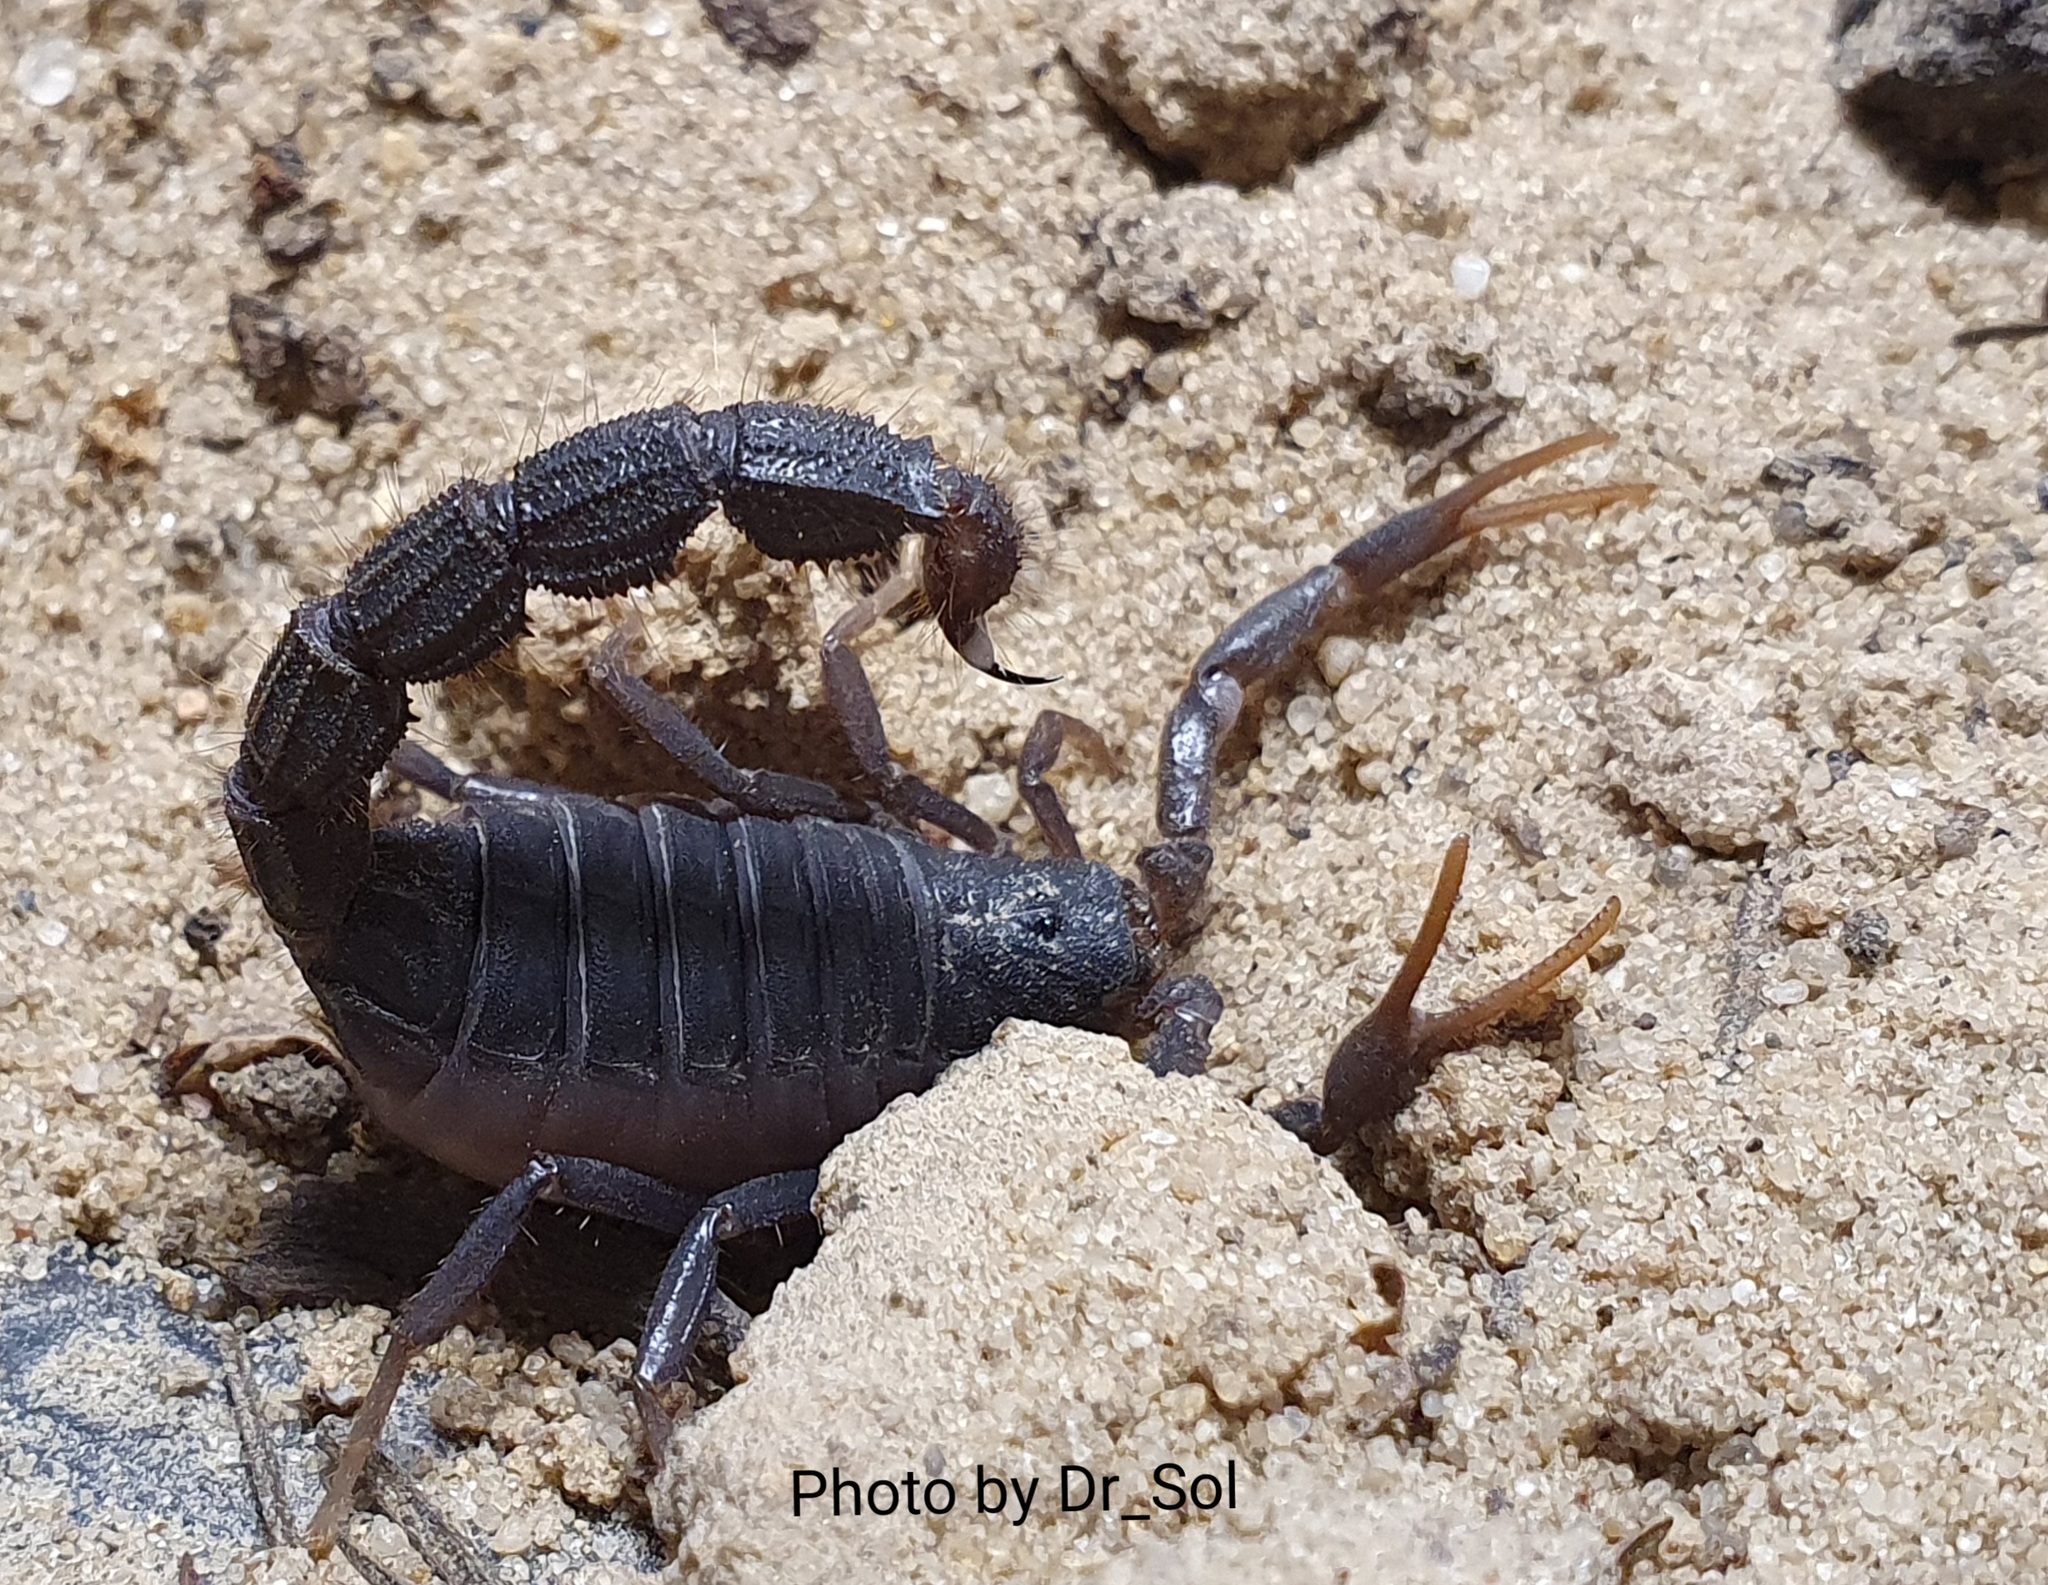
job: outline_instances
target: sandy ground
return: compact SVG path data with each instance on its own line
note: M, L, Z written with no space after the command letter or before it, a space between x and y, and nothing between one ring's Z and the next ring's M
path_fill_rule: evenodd
M1620 441L1562 475L1653 480L1649 507L1503 535L1326 643L1231 753L1219 807L1218 917L1191 959L1228 999L1212 1079L1171 1085L1031 1037L892 1116L832 1165L824 1253L758 1326L736 1391L684 1428L648 1514L616 1390L620 1354L517 1329L458 1338L434 1415L463 1446L430 1462L428 1489L495 1546L506 1579L617 1577L649 1554L605 1537L649 1526L702 1578L1334 1576L1381 1545L1385 1577L1577 1577L1661 1519L1635 1578L1994 1580L2048 1569L2048 1208L2043 886L2048 747L2042 344L1952 349L1958 328L2029 316L2041 292L2040 195L2009 188L2000 220L1928 204L1838 126L1821 4L1446 4L1380 120L1253 192L1165 186L1062 56L1070 6L825 3L819 49L794 69L744 65L689 5L379 6L27 3L0 17L0 57L69 39L77 83L53 108L0 84L0 1028L0 1323L86 1246L107 1281L203 1316L293 1172L209 1104L160 1098L152 1075L169 1032L301 1026L304 991L231 868L214 804L248 682L289 606L437 485L660 392L847 399L1000 469L1045 529L1034 598L998 635L1015 664L1065 680L1029 694L976 677L918 635L869 652L900 753L1022 834L1002 780L1042 703L1087 717L1143 767L1190 660L1231 615L1396 507L1415 429L1486 399L1511 410L1483 457L1604 424ZM188 1550L206 1579L347 1577L260 1548L244 1508L171 1499L187 1480L240 1487L218 1376L195 1320L179 1363L42 1334L0 1417L0 1576L162 1581ZM1340 1178L1241 1106L1300 1095L1391 970L1449 838L1474 833L1474 866L1433 994L1483 989L1620 895L1618 946L1578 973L1553 1039L1465 1056ZM790 1467L1055 1469L1183 1452L1255 1485L1240 1514L1135 1538L1109 1519L996 1534L983 1519L790 1521ZM647 601L656 669L741 744L800 762L815 725L801 641L847 594L778 580L710 532L681 592ZM228 298L277 278L249 221L251 149L295 131L333 244L281 296L288 313L359 340L377 410L351 427L258 405L227 337ZM624 776L640 763L569 681L612 615L539 600L530 652L430 711L434 739L531 773ZM360 1392L384 1314L344 1304L265 1320L277 1419ZM162 1478L102 1492L58 1443L204 1423ZM1120 865L1150 836L1148 781L1067 778L1082 841ZM1224 305L1210 329L1132 333L1162 275L1166 298ZM1105 217L1185 245L1104 275ZM199 908L228 918L212 963L183 934ZM1234 1340L1221 1356L1188 1343L1207 1316ZM1174 1281L1229 1300L1177 1312ZM1002 1160L1010 1199L969 1192Z

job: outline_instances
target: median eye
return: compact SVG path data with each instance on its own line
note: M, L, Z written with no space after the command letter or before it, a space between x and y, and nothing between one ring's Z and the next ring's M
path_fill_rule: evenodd
M1024 922L1028 932L1042 942L1051 942L1059 936L1062 922L1059 912L1054 908L1035 912L1028 916Z

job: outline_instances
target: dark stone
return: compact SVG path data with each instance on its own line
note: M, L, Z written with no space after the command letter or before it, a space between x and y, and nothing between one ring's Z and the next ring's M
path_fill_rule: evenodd
M731 47L747 58L786 65L800 58L814 46L821 34L816 18L816 0L700 0L706 18Z
M1865 907L1852 910L1844 919L1841 928L1840 945L1855 971L1864 974L1874 973L1896 954L1897 948L1890 938L1890 925L1886 916L1874 909Z
M1991 185L2036 173L2048 164L2048 0L1845 0L1837 12L1834 80L1854 124L1922 184L1938 189L1959 178Z
M230 298L228 328L241 367L253 385L258 399L283 420L305 413L346 421L369 404L368 378L359 347L348 330L316 330L295 319L271 298L239 293Z

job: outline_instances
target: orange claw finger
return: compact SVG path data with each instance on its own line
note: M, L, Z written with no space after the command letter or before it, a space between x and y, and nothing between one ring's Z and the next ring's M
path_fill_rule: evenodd
M1322 1154L1336 1149L1368 1123L1390 1119L1404 1107L1444 1055L1477 1045L1494 1026L1556 980L1607 935L1621 915L1620 899L1611 897L1596 916L1541 962L1488 994L1429 1016L1414 1012L1413 1000L1441 945L1462 883L1469 845L1462 836L1450 845L1417 937L1380 1002L1342 1040L1327 1070L1319 1116L1304 1136Z

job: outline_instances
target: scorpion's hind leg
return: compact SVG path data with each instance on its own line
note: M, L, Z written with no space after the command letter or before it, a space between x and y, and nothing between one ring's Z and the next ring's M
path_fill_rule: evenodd
M606 643L588 673L592 684L654 743L741 814L785 821L804 816L854 823L866 818L862 807L821 782L788 774L735 766L681 708L663 697L627 666L627 652L636 635L632 629L622 626Z
M528 801L553 797L558 790L537 782L488 774L458 771L420 744L408 738L394 750L386 766L390 774L449 803L471 802L483 798L501 798Z
M870 679L851 643L886 617L920 597L909 577L900 571L872 593L862 598L834 623L822 643L822 664L827 700L864 775L882 806L904 824L929 823L983 853L996 852L1002 841L987 822L899 765L893 758Z
M328 1554L354 1507L356 1492L413 1357L443 1336L501 1266L535 1204L544 1200L686 1236L683 1250L690 1250L708 1216L714 1217L712 1239L807 1215L816 1172L765 1179L709 1200L612 1164L584 1157L537 1157L484 1207L440 1268L397 1317L371 1388L353 1419L323 1499L307 1532L307 1546L317 1557ZM686 1359L711 1303L708 1290L690 1289L695 1298L681 1306L670 1297L681 1251L657 1293L649 1325L662 1333L654 1346L661 1360ZM686 1330L665 1324L669 1312L687 1308L692 1318ZM715 1254L695 1262L707 1286L715 1275ZM730 1212L719 1207L737 1199L744 1202Z
M657 1392L682 1376L715 1304L723 1299L716 1285L720 1243L725 1239L808 1218L819 1180L816 1170L801 1170L756 1179L712 1197L692 1221L667 1264L650 1306L639 1345L633 1383L651 1458L659 1469L672 1421Z
M1440 947L1462 883L1469 843L1461 836L1447 851L1432 898L1414 943L1379 1003L1341 1042L1326 1071L1322 1100L1300 1100L1276 1109L1274 1116L1323 1154L1333 1152L1367 1124L1393 1118L1409 1101L1443 1056L1481 1044L1489 1031L1551 984L1601 940L1620 917L1620 900L1611 897L1598 914L1548 957L1489 994L1430 1016L1414 1011L1413 1000Z

